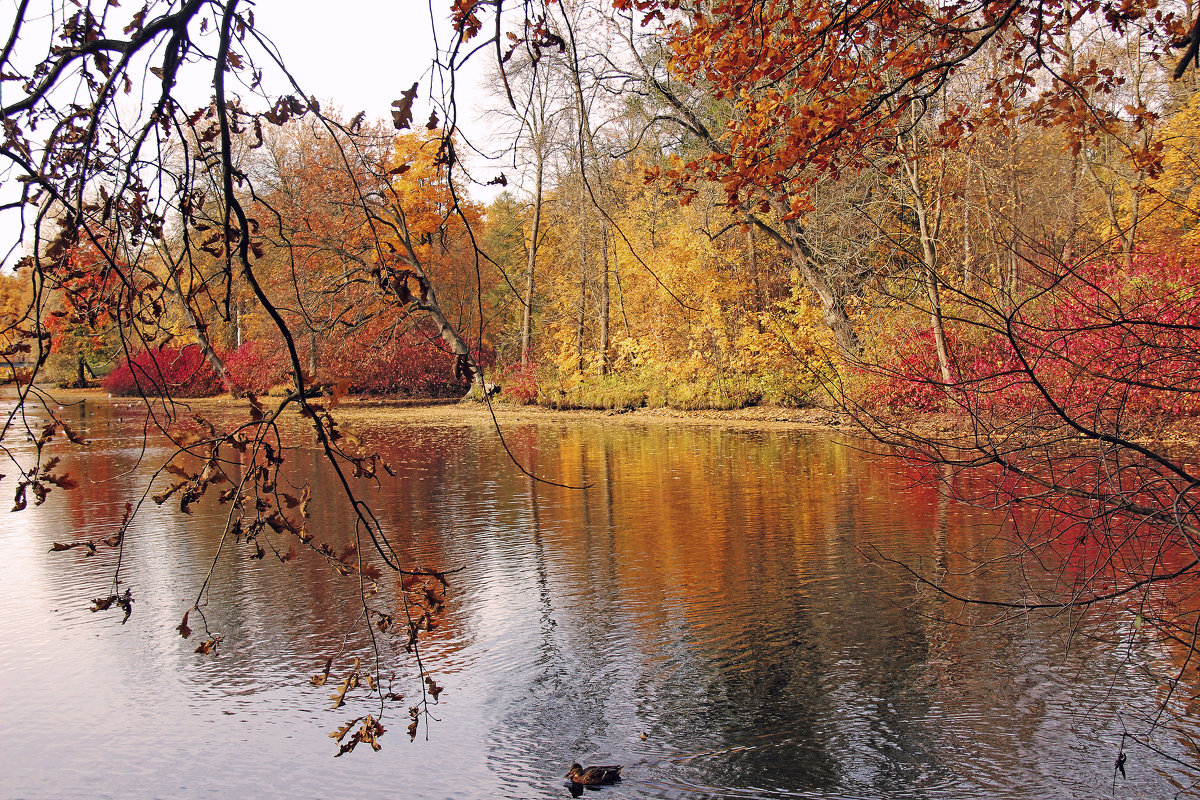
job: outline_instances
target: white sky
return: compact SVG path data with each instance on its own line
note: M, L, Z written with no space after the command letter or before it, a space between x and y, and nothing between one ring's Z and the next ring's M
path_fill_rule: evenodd
M445 89L430 69L435 53L430 7L437 16L437 44L445 49L450 39L449 0L342 0L336 4L323 0L256 0L254 4L256 29L274 41L293 75L305 90L323 104L332 99L347 117L364 110L368 119L390 119L390 103L419 80L419 96L414 108L414 124L420 126L429 118L431 93L438 97ZM476 55L457 79L456 91L459 128L472 140L487 138L487 126L480 120L482 107L487 101L482 75L485 62L495 54L490 48ZM467 164L485 181L501 171L501 165L485 166L477 159ZM497 192L473 186L470 193L478 200L488 201Z
M433 35L429 7L423 0L341 0L335 4L324 0L258 0L254 4L256 27L277 44L285 61L302 86L323 102L333 97L349 116L362 109L370 119L389 117L390 103L419 79L422 99L428 98L431 87L429 68L434 56ZM445 13L438 36L444 46L449 36ZM450 5L442 0L433 0L435 13L440 5Z
M436 20L438 45L445 47L450 42L449 0L288 0L244 0L240 5L253 7L257 30L276 44L286 65L305 92L325 105L332 101L348 118L363 110L369 120L390 120L390 103L419 80L419 95L414 107L414 125L422 125L431 111L430 95L440 96L445 89L431 69L435 54L433 10ZM480 121L480 108L488 95L482 86L482 64L492 53L480 53L457 79L458 126L470 139L487 138L487 129ZM35 57L42 55L49 20L41 16L42 24L30 23L22 37ZM11 213L0 220L0 261L16 236L16 221ZM460 152L478 179L487 180L501 171L501 165L487 165ZM289 93L292 89L280 81L271 81L273 66L261 60L267 91ZM9 29L17 0L1 0L0 5L0 31ZM471 187L471 196L486 203L500 190L487 187ZM202 104L211 92L209 85L196 85L196 105ZM186 79L177 90L186 99L192 92ZM127 3L118 12L131 14L141 4Z

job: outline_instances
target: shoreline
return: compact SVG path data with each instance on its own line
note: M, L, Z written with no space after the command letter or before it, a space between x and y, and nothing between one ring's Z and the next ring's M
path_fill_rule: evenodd
M728 410L709 409L683 410L668 407L606 410L590 409L554 409L536 405L515 405L454 399L421 399L363 396L349 396L333 404L329 398L319 399L341 421L349 424L392 421L414 424L492 424L493 413L498 424L549 422L605 424L706 426L732 429L837 434L870 437L866 430L850 416L826 409L760 405ZM939 439L972 433L970 419L943 412L915 412L891 418L890 423L919 436ZM1200 447L1200 417L1178 417L1159 421L1152 435L1135 436L1137 442L1166 444L1173 447ZM137 404L141 398L110 396L104 389L44 389L47 396L62 405L93 399ZM244 399L227 395L176 400L179 405L199 411L206 409L230 410L248 404ZM267 396L261 399L267 406L280 398Z
M497 403L490 405L473 401L431 405L391 404L385 400L357 398L340 404L338 410L356 417L377 409L397 418L431 421L477 421L491 423L492 413L499 423L556 422L581 422L632 425L679 425L720 427L759 430L793 430L817 432L845 432L856 428L833 412L813 408L801 409L772 406L754 406L732 410L706 410L686 411L669 408L641 408L629 410L555 409L534 405L521 406Z
M823 409L762 405L730 410L711 409L686 411L667 407L611 410L587 409L556 409L535 405L516 405L494 402L490 405L481 402L456 399L418 399L360 396L349 396L332 405L328 397L319 400L337 416L351 422L371 415L401 421L432 424L451 422L491 422L492 413L500 423L525 422L608 422L620 424L673 424L770 430L781 429L810 431L849 432L858 427L840 414ZM119 403L139 403L141 398L112 396L100 388L62 389L45 387L45 395L63 406L96 398ZM177 399L176 404L196 409L231 409L248 404L244 399L227 395ZM266 396L260 400L268 406L279 398Z

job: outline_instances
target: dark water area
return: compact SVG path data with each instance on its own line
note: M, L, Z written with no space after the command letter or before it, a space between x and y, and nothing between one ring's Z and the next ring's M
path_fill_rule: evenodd
M378 754L363 746L341 759L329 731L380 706L361 688L335 711L328 694L355 657L374 657L359 627L357 585L308 552L286 565L228 541L213 568L228 508L206 497L190 516L145 502L127 540L122 578L136 600L128 625L117 611L90 613L90 599L109 593L113 554L47 553L52 542L109 536L169 451L152 441L143 448L140 416L120 404L94 400L66 412L93 442L83 454L63 458L84 489L53 492L44 506L0 517L0 796L7 798L275 797L536 798L571 796L563 777L570 762L626 764L623 783L584 794L596 798L1020 798L1171 797L1195 779L1197 758L1170 732L1146 728L1162 690L1152 676L1179 668L1179 655L1128 630L1106 630L1107 643L1072 633L1065 619L1027 617L998 626L981 610L946 624L947 600L927 588L871 565L862 554L874 548L928 573L952 571L962 557L987 558L1000 521L985 512L949 503L886 460L859 452L834 436L681 427L517 422L506 426L509 446L535 472L586 491L534 483L511 466L493 431L481 425L362 423L359 428L399 474L362 487L390 538L416 564L457 571L439 627L424 639L424 661L444 692L412 742L404 731L420 684L396 637L383 637L384 677L406 700L388 705ZM314 484L312 531L341 547L354 535L347 507L297 421L289 477ZM206 623L225 638L217 655L201 656L175 629L210 568L214 571ZM1019 597L1021 577L999 566L956 583L976 596ZM1158 753L1126 741L1128 778L1112 779L1123 730L1151 740ZM308 681L346 643L327 686ZM378 603L396 602L398 580L385 573Z

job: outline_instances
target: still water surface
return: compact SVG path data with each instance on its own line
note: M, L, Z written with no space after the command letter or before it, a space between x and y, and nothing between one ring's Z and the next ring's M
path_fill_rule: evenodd
M207 618L225 640L219 656L199 656L174 630L211 563L227 510L206 499L190 518L149 503L127 540L125 578L135 597L133 617L122 627L119 612L89 613L90 598L108 593L112 558L46 552L52 542L110 534L124 504L168 451L136 440L141 421L126 407L91 400L69 412L93 442L71 465L87 492L54 492L44 506L0 519L0 795L7 798L274 797L533 798L570 796L562 777L571 761L627 764L623 784L587 794L596 798L1073 798L1114 796L1113 767L1123 728L1145 735L1139 719L1159 696L1145 669L1170 670L1172 655L1144 642L1116 648L1076 637L1068 650L1061 620L1030 620L1001 626L949 625L930 618L945 610L938 597L867 565L860 551L873 546L930 571L952 568L957 553L985 554L998 521L981 512L949 504L884 462L827 435L589 423L512 423L506 430L513 452L534 470L564 483L591 483L585 492L535 484L510 466L493 433L479 424L362 424L362 428L400 474L369 492L388 534L421 565L456 569L446 612L424 655L443 691L433 721L410 743L405 701L389 708L379 754L364 747L341 759L327 733L354 716L378 711L361 689L343 709L330 710L329 691L308 682L347 637L350 655L370 653L355 629L354 585L308 554L285 566L235 548L218 564ZM1128 779L1116 780L1116 797L1168 797L1193 780L1185 766L1129 744ZM334 492L313 450L293 452L294 480L312 480L319 498ZM346 541L345 506L315 503L314 526L330 542ZM1016 578L994 570L969 587L976 595L1013 596ZM384 671L411 701L418 684L401 660ZM1152 734L1164 753L1194 763L1174 738Z

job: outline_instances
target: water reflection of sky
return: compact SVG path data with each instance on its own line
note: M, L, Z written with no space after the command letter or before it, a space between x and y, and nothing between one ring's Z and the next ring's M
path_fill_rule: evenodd
M112 560L46 552L53 541L107 535L145 475L166 455L127 446L132 417L95 402L77 413L94 445L72 462L92 494L55 492L43 508L1 517L0 692L0 795L7 797L322 797L374 793L411 798L564 796L563 774L572 760L625 763L627 780L598 797L1108 797L1122 724L1137 726L1156 694L1140 668L1164 656L1143 644L1119 651L1078 638L1067 652L1058 622L1033 620L998 627L946 626L922 615L938 609L939 598L867 567L858 550L875 544L916 564L947 567L964 551L984 551L995 524L978 512L949 504L874 460L820 437L668 427L521 425L508 430L509 445L523 462L564 483L591 483L586 492L535 484L508 465L492 434L479 426L365 426L400 476L368 492L389 535L419 564L454 569L447 612L424 652L444 692L429 734L408 742L406 701L389 710L381 753L358 752L337 760L326 733L353 716L378 710L362 692L343 709L329 711L329 688L307 682L347 635L357 613L354 586L308 555L288 565L256 560L234 545L217 564L207 621L226 638L219 657L201 657L174 631L212 561L227 509L205 500L190 518L148 503L128 539L124 577L135 596L134 615L124 627L117 612L89 613L89 599L108 593ZM1128 781L1118 781L1117 796L1170 795L1169 779L1189 780L1180 766L1131 748ZM339 544L348 534L344 502L314 502L313 530ZM295 478L314 473L318 498L334 496L313 451L294 452ZM409 664L397 657L384 672L410 700L418 690ZM995 570L980 591L1007 592L1013 577ZM384 577L380 603L395 600L395 579ZM1162 733L1157 746L1183 757L1176 740ZM362 635L350 632L350 649L365 655Z

